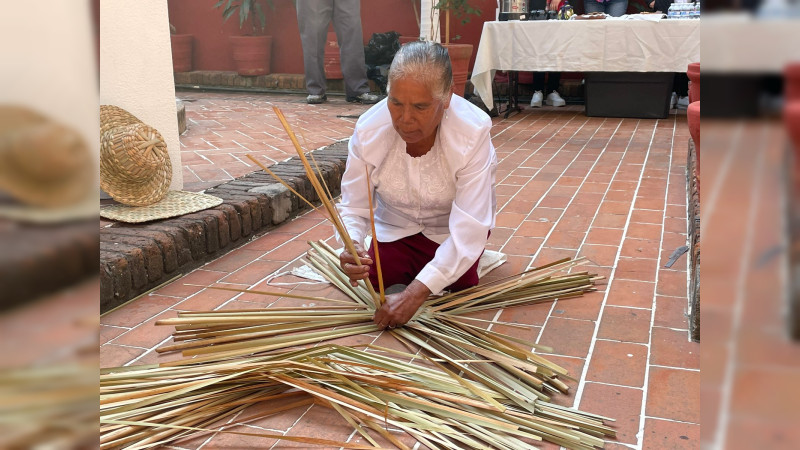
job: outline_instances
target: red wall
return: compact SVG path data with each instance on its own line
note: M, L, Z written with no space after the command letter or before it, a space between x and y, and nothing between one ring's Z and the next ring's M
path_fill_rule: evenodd
M194 70L235 70L228 42L227 36L245 34L245 30L239 30L237 15L232 16L227 22L223 23L221 11L212 7L218 0L169 0L168 5L170 20L180 34L190 34L194 36ZM302 49L299 34L295 7L292 0L273 0L275 10L266 9L267 21L266 33L273 36L271 67L274 73L303 73ZM396 31L403 35L418 36L418 29L411 0L361 0L361 11L364 42L368 42L372 34L377 32ZM471 22L462 26L458 20L451 18L451 36L462 35L461 39L453 42L473 44L477 48L484 20L494 20L496 0L474 0L473 4L483 11L482 16L470 16ZM444 30L444 18L442 18L442 30ZM470 67L474 64L474 52Z

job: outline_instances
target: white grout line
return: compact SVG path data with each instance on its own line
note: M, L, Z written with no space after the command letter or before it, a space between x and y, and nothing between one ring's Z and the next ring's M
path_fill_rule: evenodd
M663 368L665 369L680 370L692 372L700 372L700 369L687 368L683 367L666 366L664 365L650 364L650 367Z
M761 151L757 153L756 163L749 202L749 208L744 237L742 241L742 253L739 259L739 269L736 279L736 293L733 300L731 326L726 347L727 351L727 359L721 385L721 391L718 420L715 426L715 432L711 445L711 449L725 449L727 434L730 422L733 387L737 361L738 344L743 317L744 304L746 300L746 288L755 239L756 221L762 182L764 160L766 152ZM704 217L710 218L712 216L704 214ZM765 126L765 132L769 131ZM735 145L737 149L741 145ZM736 140L738 144L742 141ZM721 189L722 182L719 183Z
M595 345L597 341L597 337L604 313L609 294L611 290L614 281L614 275L616 268L616 262L620 257L625 236L631 222L631 218L644 173L644 163L639 173L634 193L623 230L623 234L614 259L614 266L609 277L609 281L606 286L592 338L587 354L586 359L576 392L573 404L577 406L580 404L586 383L586 378L593 355ZM609 187L616 177L623 162L628 153L631 143L639 128L641 121L638 121L636 126L633 131L625 151L620 159L617 169L609 184ZM652 143L657 131L657 121L653 126L651 133L651 139L646 152L644 161L646 162L649 156ZM594 222L600 209L599 207L592 222ZM581 243L581 248L584 244L585 243Z
M652 332L654 327L656 310L657 289L659 278L660 263L664 252L663 248L664 238L664 229L666 218L667 199L670 191L670 176L672 172L672 164L674 151L675 137L675 132L677 125L677 116L674 116L673 121L672 136L670 145L669 158L667 166L666 186L664 196L664 210L661 219L661 233L659 241L658 265L656 268L655 281L654 279L655 286L653 294L647 348L647 353L645 362L644 387L640 411L639 429L636 435L637 439L637 448L640 449L644 441L644 435L646 407L649 393L648 385L651 365L652 345L653 339Z

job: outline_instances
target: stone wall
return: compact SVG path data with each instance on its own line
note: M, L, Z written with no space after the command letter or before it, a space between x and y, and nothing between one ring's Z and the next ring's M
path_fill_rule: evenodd
M180 217L140 224L116 223L100 230L100 244L101 312L105 312L156 287L215 259L303 212L311 209L264 171L258 171L205 191L225 200L220 206ZM334 196L338 195L347 157L347 142L343 141L313 152L323 176ZM269 168L311 202L319 202L298 156L287 161L273 165Z
M700 190L699 173L697 169L697 158L695 146L693 140L689 139L688 146L687 177L689 197L688 202L688 214L690 246L689 265L690 276L689 295L689 302L691 310L690 319L690 334L693 341L700 341L700 248Z

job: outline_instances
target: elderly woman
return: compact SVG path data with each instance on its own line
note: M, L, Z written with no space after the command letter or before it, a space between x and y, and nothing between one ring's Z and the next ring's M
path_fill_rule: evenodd
M444 290L458 291L478 284L478 262L495 221L496 200L494 191L496 156L490 137L491 121L486 114L466 100L452 93L453 78L449 55L440 44L414 41L403 46L395 56L390 69L387 98L374 106L360 117L350 140L347 167L342 180L342 199L339 209L348 233L355 243L363 266L356 265L353 255L345 251L340 258L341 267L355 286L356 280L368 278L377 288L377 271L374 263L374 245L365 253L363 243L370 227L368 189L372 190L375 201L375 226L385 286L404 285L402 292L387 295L386 302L375 314L374 322L383 328L392 328L407 323L427 298ZM371 185L367 183L367 171Z

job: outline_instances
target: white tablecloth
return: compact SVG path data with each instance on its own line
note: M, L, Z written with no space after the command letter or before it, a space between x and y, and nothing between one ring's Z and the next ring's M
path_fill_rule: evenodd
M689 63L700 61L700 20L662 20L657 22L641 20L604 19L598 20L485 22L477 52L471 80L477 93L486 105L493 105L492 80L496 70L533 71L550 71L659 72L685 72Z

